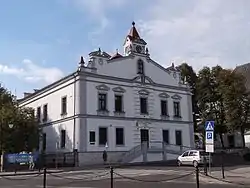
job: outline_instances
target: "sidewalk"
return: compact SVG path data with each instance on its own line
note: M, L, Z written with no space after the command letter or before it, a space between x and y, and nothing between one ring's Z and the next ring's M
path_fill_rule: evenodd
M25 175L29 175L38 174L40 174L38 173L43 174L44 170L43 172L43 169L41 169L40 173L39 170L35 169L37 170L29 171L16 171L16 173L12 171L13 172L0 172L0 177L3 176L12 176ZM52 173L60 173L65 171L61 169L60 169L47 169L47 172Z
M244 168L240 168L232 170L225 170L224 174L225 176L225 178L223 179L221 171L212 171L210 175L209 173L207 177L203 174L201 174L201 180L206 181L210 183L218 183L218 182L223 184L224 183L235 184L233 185L240 186L246 186L250 187L250 167L246 167Z

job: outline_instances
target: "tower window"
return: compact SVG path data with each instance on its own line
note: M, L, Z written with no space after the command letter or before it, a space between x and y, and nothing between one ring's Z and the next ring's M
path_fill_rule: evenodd
M138 60L137 65L138 67L137 66L138 69L137 73L140 74L144 74L144 62L140 59L141 60Z

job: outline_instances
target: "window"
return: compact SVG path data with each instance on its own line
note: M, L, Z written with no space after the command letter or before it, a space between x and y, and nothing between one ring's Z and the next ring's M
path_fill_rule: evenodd
M66 130L61 130L61 143L60 141L61 145L61 148L65 148L66 142Z
M95 144L95 132L94 131L90 131L89 134L89 140L90 144L93 144L91 145Z
M45 151L46 149L46 133L43 133L42 138L42 150Z
M39 123L41 120L41 107L38 107L37 109L37 113L36 116Z
M176 117L180 117L180 102L176 102L175 100L174 105L174 116Z
M99 105L98 103L99 106L98 107L100 111L104 111L107 110L107 94L101 94L100 92L99 97Z
M105 145L107 142L107 128L99 128L99 145Z
M116 145L124 145L124 129L122 128L116 128Z
M61 101L61 114L63 115L67 114L67 97L66 96L62 98Z
M48 117L48 106L46 103L43 107L43 120L44 122L47 121Z
M176 144L177 145L181 146L182 144L182 132L178 130L176 132L175 130Z
M137 66L138 70L137 73L140 74L144 74L144 64L142 60L138 60L137 64L138 68Z
M167 130L163 130L162 132L163 136L162 134L163 138L163 142L167 144L169 144L169 131Z
M188 152L184 152L182 155L182 157L184 157L188 156L189 152L187 151Z
M115 112L122 112L122 101L123 97L120 95L115 95Z
M161 115L163 116L167 116L168 115L167 110L167 101L165 100L161 100Z
M148 113L147 106L147 98L145 97L141 97L140 100L140 108L141 114L147 114Z

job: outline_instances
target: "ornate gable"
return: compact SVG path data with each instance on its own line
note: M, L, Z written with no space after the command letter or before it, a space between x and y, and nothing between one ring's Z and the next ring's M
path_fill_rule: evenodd
M120 87L116 87L112 89L114 92L125 93L127 91L125 89L119 86Z
M171 98L176 100L180 100L182 97L180 95L176 94L171 97Z
M109 87L104 84L96 86L96 89L104 91L109 91L111 89Z
M149 95L149 91L148 91L144 89L140 90L137 92L141 95Z
M169 98L170 97L167 93L163 92L159 94L159 97L162 98Z

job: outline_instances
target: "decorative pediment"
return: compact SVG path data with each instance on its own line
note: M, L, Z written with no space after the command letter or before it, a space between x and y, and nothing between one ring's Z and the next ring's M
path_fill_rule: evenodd
M96 86L96 89L104 91L109 91L111 89L109 87L104 84L98 86Z
M167 93L163 92L164 93L161 93L160 92L159 97L164 98L169 98L170 97Z
M138 82L142 83L153 84L154 83L152 79L147 76L143 75L138 75L140 76L137 76L131 80L135 81L133 82Z
M141 90L137 92L141 95L149 95L149 91L148 91L144 89Z
M182 97L180 95L176 94L171 97L171 98L176 100L180 100Z
M120 87L116 87L112 89L114 92L125 93L126 91L124 88Z

